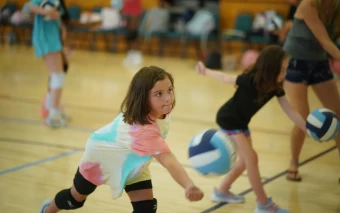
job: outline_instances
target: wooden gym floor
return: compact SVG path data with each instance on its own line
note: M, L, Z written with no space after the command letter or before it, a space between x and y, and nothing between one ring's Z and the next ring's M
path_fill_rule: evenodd
M82 155L87 137L95 130L110 122L117 114L122 100L134 71L125 69L122 65L124 55L78 51L70 59L70 70L67 76L62 99L66 110L74 118L67 128L54 130L44 126L39 115L41 101L46 91L48 74L44 65L40 59L35 59L31 48L16 46L12 47L0 46L0 203L1 213L37 213L43 199L52 198L60 190L70 186L79 161ZM189 165L187 155L187 146L192 136L202 129L217 127L215 123L215 115L218 109L234 92L233 86L221 84L213 80L199 76L194 71L195 61L176 58L162 58L147 56L144 65L157 65L174 74L175 81L177 105L173 113L173 120L167 142L193 179L206 192L203 201L192 203L185 200L183 190L173 181L168 173L156 162L151 165L155 197L159 200L158 213L188 213L211 212L246 213L253 212L255 205L255 197L251 190L246 174L242 175L232 187L232 191L246 195L246 204L216 204L209 200L214 186L218 185L221 178L203 177L197 174ZM252 119L251 126L255 149L259 152L260 169L266 192L280 205L290 209L292 213L331 213L340 212L340 186L338 182L340 175L340 163L338 154L333 142L320 144L310 139L306 140L301 158L303 164L300 171L304 179L300 184L286 181L284 172L289 162L289 134L292 123L280 109L276 100L272 100ZM105 186L98 188L88 199L84 208L73 212L133 212L126 194L117 200L112 200L109 188ZM311 108L320 107L320 103L312 92L310 92Z

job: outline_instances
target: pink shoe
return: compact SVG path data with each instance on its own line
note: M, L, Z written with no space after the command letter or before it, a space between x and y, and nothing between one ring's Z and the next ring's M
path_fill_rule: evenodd
M40 113L41 117L45 119L47 118L49 114L49 110L45 107L46 103L45 105L47 95L46 94L42 103ZM69 120L71 120L70 115L69 117L66 113L62 112L62 114L64 118L64 119ZM62 104L61 107L62 110L64 108Z
M49 111L45 106L46 98L46 94L45 96L41 106L40 114L44 119L48 117Z

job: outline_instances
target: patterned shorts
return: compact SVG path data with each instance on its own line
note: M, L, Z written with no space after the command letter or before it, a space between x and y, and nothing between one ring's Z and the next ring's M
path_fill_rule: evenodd
M245 136L250 136L250 132L249 129L241 130L242 129L239 129L235 130L222 130L224 131L229 135L234 135L243 133Z
M328 60L316 61L298 60L293 58L289 60L289 64L287 69L286 80L292 82L297 83L301 83L307 85L317 84L323 82L333 79L333 74L330 67L329 62Z

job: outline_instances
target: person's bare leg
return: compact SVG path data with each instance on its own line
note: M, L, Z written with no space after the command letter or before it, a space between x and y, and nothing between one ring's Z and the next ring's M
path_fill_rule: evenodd
M235 164L231 170L226 174L221 183L219 188L218 189L219 192L226 192L231 186L238 177L245 171L246 167L244 160L241 156L239 150L238 146L237 148L237 144L236 142L236 147L238 158L237 162ZM252 143L250 135L248 138L247 136L247 141L252 147Z
M46 120L46 122L49 126L54 127L59 127L64 125L64 122L60 115L59 117L60 111L60 102L62 91L62 87L64 80L64 75L61 54L60 52L53 52L55 53L50 53L43 56L44 61L47 67L50 74L50 80L49 84L51 100L51 107L49 110L49 114Z
M312 87L315 93L318 97L319 99L322 103L324 107L329 109L335 112L338 118L340 118L340 100L339 93L335 80L330 80L328 81L313 85ZM339 133L335 139L336 144L338 148L339 154L340 156L340 135Z
M293 83L285 80L284 87L285 91L291 105L297 112L301 114L303 118L307 118L309 113L309 109L307 87L306 85L302 84ZM295 124L291 133L290 143L291 149L291 159L288 170L287 177L289 180L300 181L301 179L298 173L299 162L299 158L305 138L305 133L298 127Z

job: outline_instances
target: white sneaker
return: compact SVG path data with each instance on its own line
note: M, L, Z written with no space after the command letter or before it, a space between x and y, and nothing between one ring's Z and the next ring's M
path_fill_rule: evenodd
M133 52L132 63L136 66L138 66L142 64L143 62L143 57L141 51L135 51Z
M47 200L43 201L43 203L41 205L39 213L45 213L45 209L51 204L51 200Z
M66 120L64 119L62 111L59 109L57 109L53 114L51 110L48 116L45 121L46 125L53 128L58 128L62 127L66 125Z
M245 200L244 196L238 195L236 195L232 193L228 190L227 192L223 193L220 192L216 189L214 189L214 191L211 197L211 200L215 202L230 203L241 203L245 202Z
M68 122L69 121L71 120L71 116L61 109L61 115L64 120Z
M132 62L134 55L134 51L133 50L129 50L126 57L123 62L123 63L125 66L129 66L133 63Z
M143 59L141 51L130 50L129 52L128 50L127 56L124 60L123 63L125 66L130 67L135 67L139 66L143 63Z

